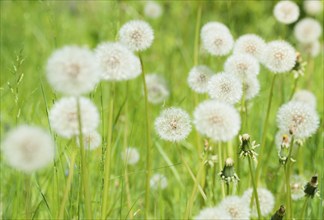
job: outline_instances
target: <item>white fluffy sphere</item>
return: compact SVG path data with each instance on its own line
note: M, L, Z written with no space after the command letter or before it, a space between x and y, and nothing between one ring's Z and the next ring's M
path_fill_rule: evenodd
M223 73L219 73L211 77L208 83L208 92L209 96L213 99L231 104L234 104L241 100L242 94L242 84L239 78L232 74Z
M322 27L320 23L316 20L312 18L304 18L297 23L294 28L294 35L299 42L304 43L310 43L316 41L321 36L322 32Z
M298 20L299 14L299 8L297 4L295 2L287 0L283 0L285 1L280 1L276 4L274 8L273 13L276 19L280 22L285 24L289 24L293 23Z
M51 126L56 133L61 136L67 138L71 138L71 137L79 134L78 110L77 103L77 98L73 97L65 97L56 102L53 106L49 113L49 118ZM81 120L82 128L82 133L87 134L93 132L98 127L99 121L99 114L97 108L89 99L82 97L79 98Z
M170 93L165 80L161 75L156 74L152 73L154 74L146 74L145 77L146 84L147 88L148 96L148 101L153 104L158 104L163 102L168 98Z
M152 28L147 22L139 20L132 20L123 25L119 31L119 36L121 44L122 43L132 50L133 51L142 51L147 49L152 45L154 38L154 33Z
M140 75L142 71L141 64L139 58L135 56L133 52L123 45L119 43L106 42L99 45L96 49L96 57L98 62L102 77L104 80L115 81L119 81L132 79Z
M239 114L235 108L229 104L224 103L213 100L208 100L199 104L196 108L194 112L194 123L196 128L198 132L216 141L228 141L234 138L235 135L237 135L240 129L241 122Z
M160 189L164 189L166 188L168 184L167 179L164 175L160 174L155 174L151 177L150 182L150 187L154 190Z
M236 196L226 196L219 205L218 208L224 210L228 212L231 217L231 219L244 220L249 220L250 218L250 209L249 207L250 203L244 202L240 197Z
M202 27L201 32L201 38L203 47L212 55L217 56L223 56L228 54L231 50L233 46L234 42L233 38L229 30L224 24L217 22L209 22Z
M1 147L4 157L9 164L16 169L28 173L35 171L42 168L46 166L53 161L55 153L54 142L52 138L49 133L40 128L32 126L25 125L21 125L9 132L5 137L2 143L2 147Z
M89 49L75 46L66 46L62 48L57 50L52 54L48 60L46 68L46 75L49 82L52 87L57 91L67 95L79 95L87 93L93 90L98 82L100 81L100 74L97 63L93 54Z
M268 190L264 188L258 188L257 190L258 194L258 198L260 206L261 215L265 217L271 213L274 207L275 203L275 199L272 193ZM253 190L250 188L243 193L242 199L245 204L249 204L252 202L251 201ZM253 206L251 214L251 217L257 217L257 213L255 201L254 199Z
M323 48L321 48L321 45L319 41L320 40L316 40L316 41L310 43L304 44L301 43L300 46L301 51L305 53L307 54L305 55L310 55L311 57L315 57L319 55L319 54Z
M263 58L266 47L266 43L265 42L262 38L257 35L253 34L245 34L247 35L243 35L236 40L233 51L235 55L236 54L248 54L252 56L258 60L259 62L263 61Z
M307 14L312 15L316 15L321 13L323 9L323 2L320 0L304 0L304 5L303 3L304 9L305 10Z
M83 134L83 140L84 148L87 150L93 150L98 148L101 144L102 137L101 136L97 131L92 131L92 132L85 134ZM78 144L79 143L79 139L77 139Z
M194 91L198 93L206 93L207 91L207 86L210 78L214 73L211 69L206 66L202 65L198 66L196 66L191 69L188 76L187 81L190 88Z
M217 220L232 219L232 218L229 213L225 210L217 207L212 207L214 208L206 208L200 211L200 213L193 219L198 220Z
M296 61L296 53L294 48L288 43L284 41L273 41L267 44L264 60L266 67L271 71L275 73L282 73L290 71L295 65Z
M301 102L307 105L308 105L313 108L316 109L316 99L315 95L311 92L307 90L298 90L294 95L291 101L296 101Z
M260 88L260 84L258 79L256 78L258 77L248 77L250 78L246 78L243 85L243 89L246 101L247 100L249 100L253 98L259 94Z
M169 141L176 142L184 140L190 134L192 127L191 129L191 124L189 115L183 110L179 108L172 107L166 109L162 111L155 121L155 129L158 134L161 138L162 139Z
M122 158L125 162L126 161L127 164L132 165L136 165L134 164L138 163L139 159L140 159L140 155L137 149L133 147L128 147L124 153L123 151Z
M144 13L146 17L147 15L147 17L155 19L161 16L163 10L162 9L161 5L154 1L147 1L144 7Z
M292 200L297 200L301 199L305 197L304 188L306 182L305 178L299 175L294 175L290 177L291 193Z

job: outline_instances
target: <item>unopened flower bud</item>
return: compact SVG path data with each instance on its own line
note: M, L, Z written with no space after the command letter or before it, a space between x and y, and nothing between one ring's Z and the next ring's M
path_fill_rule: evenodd
M225 160L225 164L223 169L220 173L220 177L227 183L232 182L239 181L239 179L236 173L235 174L234 166L234 162L232 158L228 158Z
M314 175L311 179L305 186L304 190L305 194L305 196L310 196L312 198L314 197L318 189L318 176L316 175Z
M285 214L285 208L282 204L280 207L276 212L271 218L271 220L282 220Z

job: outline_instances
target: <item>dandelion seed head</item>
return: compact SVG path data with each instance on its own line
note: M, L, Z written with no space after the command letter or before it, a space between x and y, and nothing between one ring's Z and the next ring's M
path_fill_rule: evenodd
M264 188L259 188L257 189L258 195L258 199L259 199L261 215L265 217L266 216L271 213L273 209L275 204L275 200L273 194L268 190ZM249 204L252 202L251 201L253 190L254 189L250 188L243 193L242 199L245 204ZM255 218L256 216L257 218L257 213L255 201L254 199L253 206L251 213L251 217Z
M299 14L299 8L297 4L295 2L287 0L282 0L284 1L279 1L275 6L273 12L274 15L276 19L280 22L285 24L289 24L293 23L298 20Z
M127 164L132 165L133 165L137 164L140 158L140 155L137 149L133 147L130 147L126 148L125 152L123 152L122 157L122 159L125 161L127 161Z
M152 45L154 38L154 33L152 28L147 22L140 20L132 20L123 25L120 30L119 33L120 42L128 47L130 50L135 51L143 51L147 49Z
M218 208L224 210L228 212L231 217L231 219L250 219L250 212L249 203L244 203L240 197L236 196L226 196L219 205Z
M252 56L258 60L260 63L263 59L264 53L266 48L266 44L264 40L260 37L258 35L252 34L245 34L247 35L243 35L236 40L233 51L235 55L236 54L248 54Z
M307 14L312 15L316 15L321 13L323 9L323 2L319 0L304 0L303 2L304 10L305 10Z
M309 106L314 109L316 109L316 103L317 103L315 95L311 92L307 90L298 90L294 95L292 99L292 101L301 102Z
M84 148L88 150L93 150L98 148L101 144L101 135L96 131L92 131L92 132L84 134L83 135ZM78 143L79 145L79 141L77 139Z
M198 220L216 220L233 219L227 211L217 207L212 207L214 208L206 208L200 211L200 213L193 219Z
M208 82L211 76L214 74L213 71L206 66L200 65L201 66L196 66L191 69L187 80L189 87L194 91L198 93L205 93L207 92L207 88Z
M213 99L231 104L235 104L236 103L241 99L242 95L242 84L241 82L235 75L231 74L224 73L220 73L211 77L208 83L207 87L209 96Z
M40 128L34 126L24 125L20 125L10 131L5 137L1 145L1 147L4 157L10 166L18 170L28 173L38 170L46 166L53 161L55 153L54 142L51 136L47 132Z
M145 16L149 17L150 18L155 19L161 16L163 10L162 9L161 5L154 1L147 1L144 7L144 12Z
M267 44L265 55L265 59L264 59L266 67L271 71L275 73L282 73L290 71L295 65L296 61L296 53L294 48L288 43L284 41L273 41Z
M281 106L277 114L277 123L279 128L284 131L292 131L295 137L299 139L306 138L310 136L315 133L319 125L319 118L315 110L311 107L301 102L291 101Z
M153 104L158 104L163 102L168 98L170 93L169 92L165 79L160 75L154 73L152 74L146 74L145 77L146 84L147 88L148 96L148 101Z
M151 177L150 182L150 187L154 190L160 189L164 189L168 186L168 182L166 177L163 175L158 173L156 174L155 174Z
M172 107L166 109L162 111L155 121L155 129L161 139L169 141L176 142L181 141L187 138L187 137L190 133L192 128L191 127L190 118L188 114L183 110L179 108Z
M259 94L260 88L260 84L258 79L256 78L258 77L249 77L245 79L243 86L243 90L245 95L245 99L248 100L250 100Z
M106 42L99 45L96 49L96 55L99 65L102 77L104 80L113 81L118 81L127 80L135 78L141 74L142 70L140 61L138 57L132 52L127 48L123 45L119 43Z
M100 75L97 63L96 63L94 55L89 49L81 47L75 46L66 46L57 50L52 54L48 60L46 68L46 74L48 81L53 88L57 91L62 93L66 95L76 95L76 96L87 93L93 90L98 82L100 81Z
M304 44L300 44L300 47L301 51L302 51L308 55L312 56L310 57L314 57L318 56L321 51L321 45L319 41L317 40L315 41L310 43Z
M315 41L321 36L322 32L322 27L320 23L316 20L312 18L304 18L297 23L294 28L294 35L298 41L305 44L314 42Z
M232 105L228 104L214 100L208 100L199 104L196 108L194 112L194 123L196 128L198 132L216 141L228 141L235 137L234 136L238 134L240 128L241 122L240 117L236 109Z
M77 103L77 98L73 97L64 97L55 103L49 113L49 118L51 126L56 133L61 136L66 138L70 138L74 136L79 134L78 112ZM80 110L82 129L82 134L88 134L94 131L98 127L99 121L99 114L97 109L95 105L87 98L82 97L79 99L80 105Z
M231 50L233 46L234 42L233 38L229 30L224 24L217 22L209 22L203 26L201 30L201 38L203 47L212 55L217 56L223 56L229 53Z

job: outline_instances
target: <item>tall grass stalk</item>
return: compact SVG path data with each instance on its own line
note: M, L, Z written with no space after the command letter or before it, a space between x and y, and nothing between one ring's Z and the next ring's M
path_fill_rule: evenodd
M223 167L222 168L223 164L223 159L225 160L226 159L221 157L223 156L222 151L222 143L220 142L218 142L218 159L219 167L219 171L221 171ZM223 183L221 183L221 187L222 197L224 200L225 196L225 188Z
M300 218L303 219L304 219L305 213L307 209L309 197L311 196L306 196L305 201L304 201L301 213Z
M257 208L258 219L261 219L261 213L259 199L257 188L256 181L256 177L254 175L254 171L251 157L249 156L248 155L249 169L251 175L251 179L252 183L253 191L251 198L252 199L251 203L254 204L253 201L255 199L256 208Z
M286 187L286 203L287 208L286 211L287 215L287 219L291 219L292 217L292 210L291 193L290 178L292 165L291 160L292 152L294 145L294 135L292 135L291 143L289 149L289 153L286 161L285 168Z

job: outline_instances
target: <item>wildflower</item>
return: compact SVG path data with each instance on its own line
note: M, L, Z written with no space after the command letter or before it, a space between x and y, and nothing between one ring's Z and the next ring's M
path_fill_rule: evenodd
M199 104L196 108L194 112L194 123L198 132L216 141L228 141L232 139L236 135L237 135L240 128L241 122L240 117L236 109L231 105L213 100L208 100Z
M250 135L248 134L243 134L241 137L241 135L239 136L240 142L240 153L239 151L240 157L246 157L248 156L255 160L256 160L256 156L259 155L254 151L255 149L256 148L260 146L259 144L255 144L255 141L252 141L252 144L250 140Z
M260 69L258 61L252 56L251 56L247 54L236 54L238 55L233 55L229 57L226 61L224 65L224 69L226 73L234 74L236 76L243 82L248 78L255 77L259 74Z
M126 161L127 164L132 165L136 165L134 164L138 163L139 159L140 159L140 155L137 149L133 147L128 147L122 155L122 159L125 161Z
M56 102L53 106L49 113L49 119L51 126L56 133L63 137L67 138L71 138L72 136L79 135L78 109L77 104L77 98L73 97L65 97ZM99 121L99 114L97 109L95 105L87 98L81 97L79 100L80 109L80 113L82 128L82 134L88 134L94 131L98 127Z
M217 22L209 22L203 26L201 30L201 38L203 47L212 55L217 56L223 56L229 53L231 50L233 46L234 41L232 36L229 30L224 24Z
M156 118L155 123L155 127L156 131L162 139L169 141L176 142L184 140L189 134L191 131L191 127L190 118L188 114L183 110L179 108L172 107L166 109L162 111L158 118Z
M284 131L288 131L292 134L299 139L308 137L315 133L318 127L319 123L319 119L317 114L315 110L309 106L302 103L298 102L291 101L281 106L277 114L277 123L279 128Z
M154 38L154 33L152 28L147 22L139 20L132 20L123 25L119 31L119 34L120 42L127 46L127 47L133 51L143 51L147 49L152 45Z
M316 109L316 99L315 95L311 92L307 90L298 90L294 95L291 101L301 102L309 106L314 109Z
M206 208L200 211L200 213L193 219L198 220L207 220L205 219L212 220L219 220L230 219L232 218L228 212L226 210L218 208L219 207L215 207L211 208Z
M75 46L66 46L62 48L55 51L48 60L46 68L46 74L48 81L53 88L57 91L67 95L79 95L87 93L93 90L98 82L100 81L100 75L97 63L93 54L89 49Z
M291 194L292 200L297 200L301 199L304 195L304 184L305 180L302 176L298 175L293 175L291 178L290 182L291 186Z
M145 77L146 84L147 88L148 96L148 101L153 104L158 104L165 101L169 96L169 91L165 80L161 75L155 74L146 74Z
M304 75L306 63L307 62L303 62L302 55L301 57L300 53L297 53L296 58L296 62L294 67L291 72L294 74L294 78L297 78Z
M262 38L257 35L253 34L245 34L247 35L243 35L236 40L233 51L235 55L236 54L248 54L252 56L258 60L259 62L263 61L263 58L266 47L266 44Z
M237 196L227 196L229 197L225 197L218 207L219 209L227 211L233 220L234 219L245 220L250 219L250 212L249 203L244 202L242 199Z
M321 13L323 9L323 3L319 0L304 0L303 2L304 10L305 10L307 14L312 15L316 15Z
M284 1L280 1L275 5L273 13L276 19L280 22L285 24L289 24L293 23L298 20L299 14L299 8L297 4L291 1L285 0Z
M260 205L261 216L266 216L271 213L274 207L275 202L273 194L268 190L264 188L258 188L257 190L258 194L258 198ZM250 188L243 193L242 200L245 202L243 203L249 204L252 202L251 201L253 190ZM257 211L256 209L255 200L254 200L251 215L251 217L257 217Z
M147 17L155 19L161 16L162 12L163 11L161 5L154 1L147 1L144 7L144 13L146 17L147 15Z
M285 214L285 208L282 204L280 207L276 212L271 218L271 220L282 220Z
M127 80L135 78L141 74L142 70L140 61L138 57L133 54L128 48L123 45L119 43L106 42L99 45L95 50L101 73L104 80L114 81L118 81Z
M305 185L304 190L305 196L313 198L316 194L318 191L318 177L319 176L315 175L313 176L312 176L311 180Z
M166 188L168 184L167 179L164 175L160 174L155 174L151 177L150 182L150 187L155 190L160 189L164 189Z
M322 27L320 23L316 20L312 18L304 18L297 23L294 28L294 34L296 38L299 42L307 44L315 41L319 38L322 32Z
M222 171L219 174L223 181L228 184L231 182L236 182L240 180L236 173L235 174L234 167L234 162L232 158L228 158L225 160L225 164Z
M246 100L250 100L255 97L259 93L260 89L260 84L258 79L256 78L258 77L248 77L250 78L246 78L243 84L243 92Z
M284 41L273 41L267 44L265 55L264 59L265 65L268 69L275 73L281 73L289 71L295 66L296 60L296 53L294 48L288 43Z
M242 94L242 84L240 80L234 75L232 74L220 73L211 77L208 83L208 92L209 96L213 99L231 104L234 104L241 100Z
M18 170L28 173L38 170L46 166L53 161L55 153L54 146L54 141L48 133L42 129L34 126L24 125L20 125L14 129L9 132L4 139L1 147L3 154L10 166Z
M207 91L207 87L210 77L214 74L213 71L206 66L200 65L202 66L196 66L191 69L187 80L190 88L194 91L198 93L206 93Z
M88 150L93 150L98 148L101 144L101 136L97 131L93 131L89 133L83 135L84 148Z

